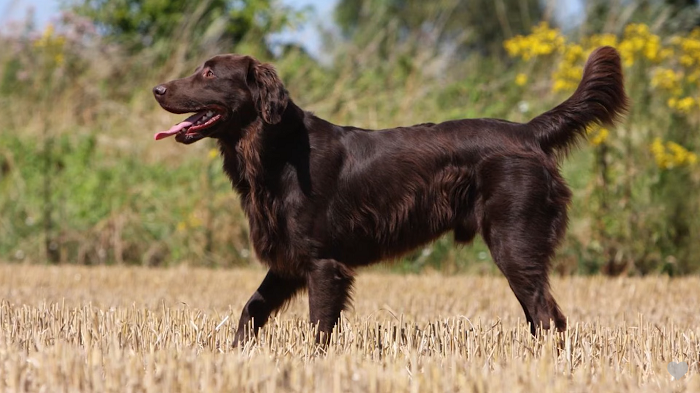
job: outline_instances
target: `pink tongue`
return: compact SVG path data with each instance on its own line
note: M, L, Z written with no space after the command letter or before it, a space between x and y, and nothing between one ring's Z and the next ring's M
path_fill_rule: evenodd
M175 125L168 130L159 132L154 135L155 140L163 139L174 135L191 126L208 112L206 110L197 113L189 117L183 121Z

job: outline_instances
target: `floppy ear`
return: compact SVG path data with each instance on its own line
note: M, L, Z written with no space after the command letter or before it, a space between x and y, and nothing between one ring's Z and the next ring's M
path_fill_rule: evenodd
M260 63L253 60L249 69L248 82L255 104L256 109L264 121L269 124L276 124L280 122L289 100L287 91L277 75L275 70L272 65Z

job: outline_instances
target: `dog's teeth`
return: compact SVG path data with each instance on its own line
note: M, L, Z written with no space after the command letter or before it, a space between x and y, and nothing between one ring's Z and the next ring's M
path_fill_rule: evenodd
M208 111L206 114L207 117L212 117L214 113L212 112L214 111Z

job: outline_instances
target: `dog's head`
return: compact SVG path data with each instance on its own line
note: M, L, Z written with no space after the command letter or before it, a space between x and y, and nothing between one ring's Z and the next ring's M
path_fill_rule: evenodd
M272 66L268 64L264 64L249 56L231 55L219 55L208 60L195 71L191 76L161 84L153 88L154 97L164 109L175 114L195 113L190 117L167 130L155 134L156 141L173 135L179 143L190 144L206 137L220 137L228 133L240 132L240 128L259 118L266 124L276 124L280 121L289 101L287 92Z

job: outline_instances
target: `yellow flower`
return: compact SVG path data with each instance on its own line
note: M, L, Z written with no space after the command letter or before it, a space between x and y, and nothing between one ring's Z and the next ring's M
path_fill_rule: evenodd
M562 59L553 73L553 77L554 83L552 88L554 92L566 92L573 91L578 85L582 77L583 71L583 64L588 55L587 51L584 51L583 47L577 44L573 44L564 46Z
M675 167L692 166L697 163L697 155L678 144L674 142L667 142L664 144L661 138L656 137L650 146L651 151L659 168L664 169L670 169Z
M692 166L696 164L697 162L697 155L694 153L689 153L686 159L686 162L687 160L689 166Z
M659 58L662 60L664 60L672 57L673 55L673 50L670 48L661 48L659 51Z
M662 51L661 40L659 36L651 33L648 26L644 24L629 24L625 29L623 38L618 47L624 65L630 67L638 60L645 58L653 62L657 62L668 56L668 51Z
M567 45L564 49L564 61L571 63L575 63L583 60L585 56L583 47L577 44Z
M670 41L677 55L678 60L683 67L689 68L700 65L700 28L695 28L688 36L673 36Z
M209 150L208 156L210 159L214 159L215 158L219 155L219 151L217 149L213 148Z
M695 83L699 81L700 79L700 69L693 71L691 74L686 77L686 80L690 83Z
M188 227L193 228L197 228L202 226L202 221L196 214L192 213L189 218L187 224Z
M692 66L693 65L695 61L693 57L689 55L685 54L680 56L680 63L685 66L688 67Z
M660 41L660 37L655 35L651 35L647 41L643 49L643 54L648 60L655 61L659 60L659 53L661 46Z
M526 74L522 73L518 73L515 79L515 81L516 85L520 86L524 86L527 82L528 79Z
M591 143L594 145L599 145L603 143L608 139L609 133L608 129L604 128L601 128L595 136L591 139Z
M677 108L681 111L686 113L690 112L690 110L695 104L695 100L691 97L685 97L678 101Z
M590 138L589 140L592 145L598 146L606 142L609 136L609 130L606 128L598 128L592 127L587 129L587 133Z
M526 61L536 57L549 55L559 50L563 45L565 41L564 37L560 34L558 30L550 28L547 22L542 22L533 28L532 33L526 36L518 35L504 42L504 47L511 57L519 57Z
M668 169L669 165L663 143L661 138L655 138L650 147L652 153L658 166L662 169Z
M187 226L185 222L182 221L178 223L176 229L179 232L184 232L187 228Z
M598 47L603 46L610 46L615 47L618 45L618 41L617 37L613 34L594 34L584 40L586 45L587 49L592 50Z
M685 97L678 99L673 97L668 100L667 104L670 108L675 110L680 113L685 114L689 114L696 105L696 100L692 97Z
M56 65L60 66L64 64L65 60L63 53L66 40L64 36L55 34L55 30L53 24L48 24L41 37L33 42L33 47L37 49L41 53L45 54L48 61Z
M677 73L671 69L665 68L659 68L654 74L651 80L651 86L670 91L677 91L680 87L682 76L681 74Z
M49 23L46 27L40 38L36 40L33 44L34 47L39 48L46 47L50 42L53 35L54 29L54 28L53 24Z

